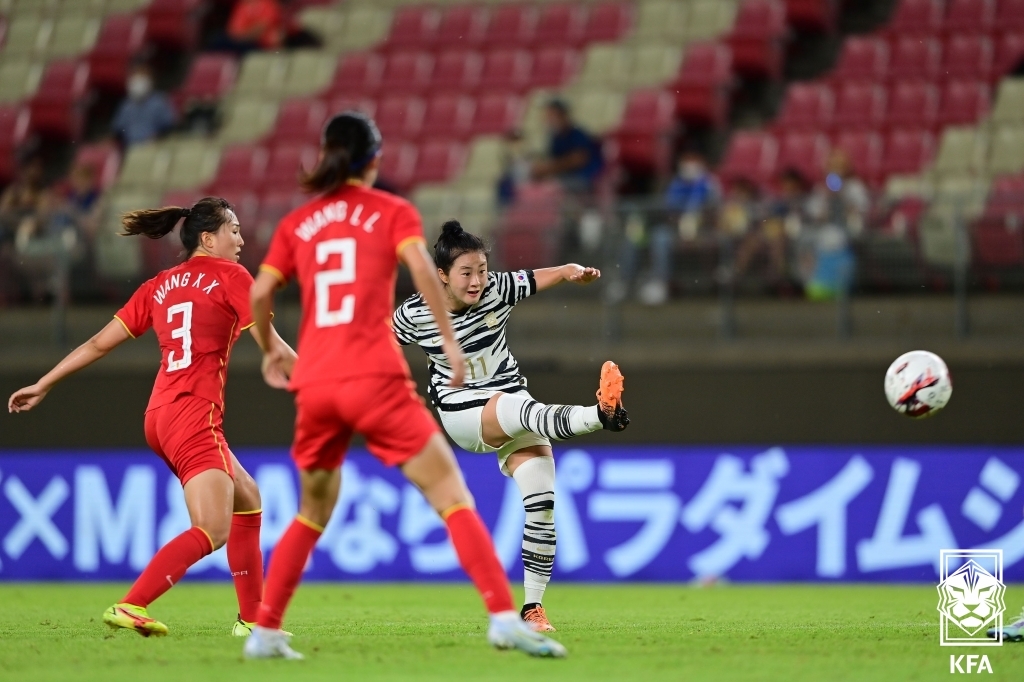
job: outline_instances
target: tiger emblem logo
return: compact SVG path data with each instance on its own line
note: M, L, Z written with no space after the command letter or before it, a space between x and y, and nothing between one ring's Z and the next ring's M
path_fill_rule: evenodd
M1005 587L998 579L983 567L973 560L969 560L958 569L946 577L938 586L938 590L940 599L938 609L950 622L954 623L969 636L973 636L994 621L1005 609L1004 595Z

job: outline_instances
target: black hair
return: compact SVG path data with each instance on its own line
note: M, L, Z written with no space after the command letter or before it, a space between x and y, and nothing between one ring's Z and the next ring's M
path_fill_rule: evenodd
M191 208L173 206L156 209L139 210L124 214L121 221L124 228L123 236L142 235L152 239L158 239L171 232L180 220L184 218L179 235L189 257L198 248L201 235L207 232L217 232L227 220L227 211L232 210L231 205L225 199L218 197L205 197L196 202Z
M434 246L434 259L437 266L447 275L458 258L466 253L481 252L486 256L488 252L486 243L479 237L465 231L458 220L449 220L443 224L441 232Z
M321 140L321 157L316 167L309 172L301 171L300 182L303 189L310 193L329 193L337 190L350 178L360 176L365 168L380 154L383 139L373 119L358 111L347 111L333 116L324 127Z
M570 112L570 107L567 101L558 97L550 98L546 103L546 108L553 110L559 113L564 117L568 117Z

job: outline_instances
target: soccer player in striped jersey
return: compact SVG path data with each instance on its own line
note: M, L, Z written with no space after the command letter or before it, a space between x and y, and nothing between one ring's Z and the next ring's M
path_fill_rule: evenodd
M486 245L479 237L466 232L456 220L445 223L435 246L435 263L445 291L449 320L466 358L466 379L462 388L449 385L453 370L445 355L437 322L420 293L408 298L393 314L393 328L400 343L420 345L429 358L429 393L448 435L462 448L475 453L496 452L501 473L514 479L522 495L526 517L522 548L525 595L521 616L538 631L554 631L541 604L550 577L557 543L554 521L555 471L550 442L602 430L621 432L630 422L622 402L623 378L617 366L609 360L602 368L596 406L544 405L534 400L527 391L527 383L508 348L505 330L512 308L524 298L566 281L585 285L601 277L598 269L572 264L551 268L504 273L489 272Z

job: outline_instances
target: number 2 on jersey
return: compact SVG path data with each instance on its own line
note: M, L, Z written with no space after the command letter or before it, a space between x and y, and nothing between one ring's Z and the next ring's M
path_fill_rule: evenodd
M167 373L173 372L189 367L192 361L191 344L192 346L191 327L193 307L193 302L184 302L167 307L167 323L173 323L175 315L180 313L183 317L181 326L172 330L171 339L182 339L182 356L176 360L174 351L168 352Z
M330 308L330 287L337 285L352 284L356 278L356 240L351 238L325 240L316 245L316 261L319 266L325 264L332 255L340 255L340 267L336 269L327 269L316 273L314 277L316 306L316 326L322 328L351 323L354 317L355 296L351 294L342 297L340 307L336 309Z

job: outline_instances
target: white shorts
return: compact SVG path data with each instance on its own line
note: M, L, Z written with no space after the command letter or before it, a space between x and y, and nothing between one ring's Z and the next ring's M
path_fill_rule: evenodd
M506 476L511 476L506 467L506 461L510 455L527 447L552 445L548 439L539 435L528 433L507 443L499 449L484 443L482 436L482 416L484 405L461 410L451 411L438 410L440 420L447 434L462 448L470 452L479 453L496 452L501 473ZM501 391L473 390L473 397L482 400L488 400ZM532 398L526 391L520 391L516 395Z

